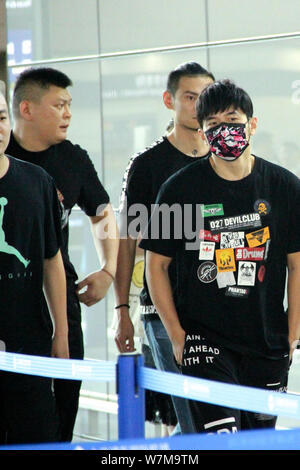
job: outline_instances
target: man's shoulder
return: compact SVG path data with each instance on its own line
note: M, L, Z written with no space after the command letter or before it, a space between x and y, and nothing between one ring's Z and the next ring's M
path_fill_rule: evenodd
M78 144L74 143L67 139L65 139L65 140L59 143L54 146L55 147L60 151L66 152L69 154L81 156L85 155L86 156L87 155L87 151L82 147Z
M142 150L135 153L131 156L128 163L128 167L130 167L134 164L135 165L143 165L147 163L151 165L151 163L156 161L157 158L161 158L162 156L166 155L166 151L168 144L167 139L163 137L159 138L161 139L156 140L151 144Z
M199 175L203 175L205 171L207 164L209 156L200 157L195 159L196 160L180 169L168 178L165 184L176 184L181 181L199 179Z
M272 178L278 179L279 178L288 182L293 181L297 183L300 183L298 176L290 170L284 167L279 164L260 157L255 157L258 161L259 167L260 170L264 170L266 174L270 176Z
M52 177L40 166L33 163L22 160L12 156L8 154L8 156L10 160L10 162L17 171L18 172L20 172L22 176L26 175L33 178L33 180L36 180L37 176L40 180L40 181L44 181L47 183L52 182Z

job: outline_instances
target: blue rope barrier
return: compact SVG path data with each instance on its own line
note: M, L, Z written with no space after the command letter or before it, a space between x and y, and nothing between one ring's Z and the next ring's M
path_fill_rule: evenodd
M241 431L237 433L231 434L210 435L204 434L177 436L165 438L154 439L126 439L117 441L97 442L60 443L52 444L21 445L3 446L0 450L87 450L111 451L130 450L166 451L191 450L227 450L231 451L242 450L300 450L300 428L293 430L284 430L279 431L273 430ZM157 456L156 463L164 463L163 461L159 462ZM155 463L155 461L149 461L148 463Z
M107 382L116 380L116 364L108 361L65 359L28 355L5 352L0 352L0 370L31 375L35 375L54 378L61 378L73 380L86 380L103 381Z
M136 357L141 355L132 355L131 361L123 360L123 364L129 364L118 368L115 363L107 361L61 359L2 352L0 352L0 370L55 378L64 378L74 380L117 381L119 397L119 412L121 404L127 402L122 400L128 391L128 386L119 386L129 380L132 406L130 412L126 413L127 406L122 406L119 423L121 429L127 420L133 419L132 414L135 413L134 420L144 426L144 414L140 412L141 408L136 400L144 389L170 394L218 405L261 413L276 415L283 415L300 419L300 396L272 391L206 380L143 367L143 361ZM196 449L241 448L236 446L243 446L247 449L255 448L271 449L274 444L274 449L300 449L300 430L281 433L271 430L271 434L266 431L256 436L254 431L246 435L244 431L228 436L201 435L173 437L168 440L150 440L128 441L128 437L132 439L141 437L142 432L128 435L120 434L123 440L114 443L96 444L72 444L69 448L73 450L75 446L87 449L97 445L98 449L126 449L130 446L140 445L140 449L152 449L148 446L169 446L169 450L184 449ZM62 447L58 444L51 444L40 447L57 449ZM29 449L38 449L38 446L24 446ZM10 450L21 446L9 446ZM118 373L121 369L122 381ZM121 354L118 364L123 358Z
M218 405L261 413L276 415L283 415L300 419L300 396L287 393L282 393L260 389L195 378L169 372L164 372L144 367L139 368L139 382L142 387L156 391Z
M262 413L287 416L300 419L300 396L287 393L280 393L254 388L211 381L168 372L164 372L145 367L138 367L137 374L137 382L142 388L214 404L240 409ZM62 378L74 380L116 381L116 363L107 361L61 359L4 352L0 352L0 370L54 378ZM134 360L134 354L131 359Z

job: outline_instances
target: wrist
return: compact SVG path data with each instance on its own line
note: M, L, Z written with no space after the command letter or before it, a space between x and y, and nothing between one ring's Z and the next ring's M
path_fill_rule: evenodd
M103 272L111 279L109 280L114 281L115 279L114 273L110 270L106 268L102 268L100 272Z
M123 303L125 304L120 304L116 305L115 310L116 313L118 318L130 318L130 308L129 304Z
M181 340L184 340L186 333L182 328L180 324L178 327L170 329L169 332L170 339L172 343L178 343L183 341Z

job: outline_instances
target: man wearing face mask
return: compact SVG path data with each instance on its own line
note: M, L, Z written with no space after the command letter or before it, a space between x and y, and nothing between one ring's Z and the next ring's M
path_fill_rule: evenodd
M147 249L147 279L152 299L169 335L173 348L174 355L184 374L228 383L279 391L286 391L289 364L300 335L300 233L298 227L300 215L300 181L294 174L251 153L251 140L257 129L257 118L253 117L253 104L248 94L228 79L212 83L203 91L197 103L197 117L202 130L199 131L209 144L212 155L196 162L172 177L163 185L156 201L158 205L165 204L192 208L192 220L194 226L200 211L203 216L192 246L185 226L182 238L174 237L142 240L141 247ZM244 429L275 428L276 417L194 401L191 405L197 431L211 433L234 432ZM175 302L172 294L168 277L168 266L172 259L176 259L178 270L178 283ZM286 274L288 268L288 315L283 306Z

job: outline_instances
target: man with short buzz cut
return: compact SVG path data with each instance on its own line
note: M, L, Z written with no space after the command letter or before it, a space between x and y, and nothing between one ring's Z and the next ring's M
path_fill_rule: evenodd
M50 174L54 179L61 208L61 221L63 237L62 252L67 282L67 308L69 328L69 338L70 358L75 359L83 359L84 355L83 337L81 325L81 302L88 306L93 305L105 297L115 275L118 246L117 226L108 195L100 181L93 164L85 150L67 140L67 132L71 119L71 96L69 88L72 84L70 78L61 71L51 68L29 68L19 75L15 84L13 96L13 106L14 125L7 152L17 158L40 166ZM69 216L74 205L78 205L85 213L89 219L96 250L99 255L100 269L79 282L77 274L69 256L68 248L69 230ZM59 379L54 379L54 386L58 409L61 420L61 441L71 441L77 412L81 382ZM103 223L107 232L103 232Z
M168 133L150 146L132 157L124 174L120 212L121 237L115 285L116 309L118 320L115 341L120 352L132 352L134 348L134 330L130 317L129 292L134 262L138 234L130 233L130 224L132 220L130 212L136 204L142 205L147 212L147 218L144 222L146 226L151 213L151 208L162 184L177 171L191 164L197 159L207 154L209 148L198 133L199 124L196 118L195 104L198 96L206 86L213 82L214 78L212 74L196 62L186 62L176 67L168 74L166 88L163 94L163 105L173 113L173 125ZM179 372L178 368L174 361L171 344L151 299L145 278L140 296L141 310L141 315L155 365L158 369L173 372ZM177 397L172 397L180 431L184 434L194 432L190 417L190 413L187 402ZM174 265L170 269L174 287L176 283ZM140 227L142 232L145 227Z
M222 80L209 85L201 94L196 106L197 118L201 128L200 133L210 146L211 156L198 160L172 177L163 185L156 201L157 205L166 204L170 206L175 203L184 210L188 207L191 214L191 227L184 227L183 238L176 238L172 229L170 238L143 239L140 245L147 250L147 279L152 300L168 333L177 362L182 365L183 374L211 380L278 391L286 390L289 363L300 336L300 233L299 229L300 209L300 183L298 177L281 167L252 154L251 140L257 129L257 118L253 116L253 105L249 94L229 80ZM259 428L274 428L277 417L193 401L191 407L197 432L217 433ZM168 271L171 261L176 261L178 282L175 299L172 292ZM284 294L287 269L288 273L288 315L284 307ZM192 241L189 236L200 212L203 216Z
M9 353L16 353L33 356L68 358L68 328L66 310L66 288L65 273L61 253L61 235L60 212L56 191L52 178L43 170L34 165L9 156L6 152L11 130L8 109L4 96L0 92L0 293L0 333L1 349ZM56 442L59 436L56 408L51 379L27 374L8 372L0 370L0 445Z

